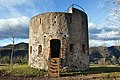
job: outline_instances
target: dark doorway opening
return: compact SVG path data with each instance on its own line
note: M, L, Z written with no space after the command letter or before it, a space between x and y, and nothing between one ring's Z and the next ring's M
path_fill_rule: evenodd
M50 41L50 54L51 58L59 58L60 56L60 44L61 44L59 39L53 39L51 40Z

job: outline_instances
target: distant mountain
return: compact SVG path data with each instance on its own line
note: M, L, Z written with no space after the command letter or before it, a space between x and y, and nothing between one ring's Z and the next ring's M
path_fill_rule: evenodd
M14 52L13 56L15 57L19 56L23 56L23 57L27 55L28 55L28 50L29 44L27 43L22 42L22 43L15 44L14 47ZM0 49L0 55L3 56L10 56L12 49L12 44L8 44L10 45L4 46L1 48Z
M14 47L16 49L21 50L28 49L28 43L20 42L22 43L15 44ZM12 44L8 44L10 45L3 46L2 48L7 49L11 49L12 48Z
M110 46L112 47L108 47L108 51L110 51L111 55L113 55L118 58L119 56L120 58L120 46Z
M24 49L28 49L29 45L28 43L20 43L15 45L15 49L24 50Z
M104 55L109 57L106 58L107 62L112 63L115 58L116 62L119 62L120 65L120 46L116 46L106 47L99 46L101 47L90 47L89 49L90 63L98 63L103 57L104 59ZM24 42L16 44L14 45L14 49L15 47L13 57L17 57L20 56L25 57L23 56L28 56L28 50L29 44L27 43L22 43ZM4 46L1 48L0 49L0 56L2 57L6 56L10 56L12 49L12 44L8 44L10 45Z

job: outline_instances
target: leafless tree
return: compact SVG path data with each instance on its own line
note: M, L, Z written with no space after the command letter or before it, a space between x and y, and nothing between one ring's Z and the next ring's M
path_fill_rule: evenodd
M106 64L107 66L107 60L108 60L110 56L110 52L107 47L106 47L102 45L103 46L98 47L99 52L102 56L102 57L99 63L105 66Z
M103 41L101 45L101 46L98 47L98 51L102 57L100 61L99 60L99 64L102 64L103 66L107 65L107 61L110 55L110 52L107 47L105 42ZM109 33L105 33L104 37L103 35L104 39L103 40L107 38L108 34Z
M10 30L10 34L9 38L11 39L12 43L12 49L10 59L10 73L12 71L13 65L13 59L14 49L15 37L15 33L16 33L14 29L8 24L8 26Z
M116 60L118 59L114 56L113 55L111 59L112 63L112 64L117 65L115 64L120 63Z
M116 29L113 30L118 32L118 35L116 37L115 44L116 46L120 46L120 34L119 36L120 32L120 0L105 0L105 6L106 4L105 8L106 8L109 15L107 19L108 23L108 27L109 26L116 28Z
M7 38L12 41L12 50L10 56L10 73L12 71L13 65L13 60L14 48L15 39L16 31L8 24L7 26L9 30L8 33L9 31L9 35L8 36L4 36L4 38ZM1 32L5 33L4 32L4 31L0 31Z
M120 0L105 0L104 3L105 3L105 7L107 11L108 15L109 14L107 19L108 23L107 26L114 27L115 28L114 31L118 31L120 34ZM109 58L110 53L106 47L105 48L105 44L104 42L101 46L100 48L99 46L99 51L102 56L103 56L102 61L102 63L106 64L105 63L108 56ZM116 44L114 45L120 45L119 38L120 40L120 36L118 34L116 37L116 42L115 40ZM107 34L108 35L106 32L106 36L103 38L107 38Z

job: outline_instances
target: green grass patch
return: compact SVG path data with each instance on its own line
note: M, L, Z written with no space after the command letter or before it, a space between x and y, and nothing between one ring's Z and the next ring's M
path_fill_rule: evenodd
M84 71L70 71L62 73L60 74L63 76L68 76L81 75L96 75L100 77L109 78L109 77L112 78L116 77L120 77L120 66L112 65L103 66L101 65L90 65L90 68L88 70Z
M114 72L110 73L106 73L98 74L102 77L109 78L115 78L120 77L120 72Z
M120 67L90 67L90 69L84 72L90 74L94 74L107 73L116 72L120 72Z
M47 72L43 70L40 70L33 68L30 67L25 64L26 65L15 65L17 64L13 65L12 73L11 71L10 73L10 69L9 65L0 66L0 72L4 73L2 74L7 74L18 77L19 76L29 77L42 76L47 76Z
M112 65L105 66L97 65L91 65L89 69L85 71L72 71L66 72L68 71L61 73L61 76L72 76L77 75L81 76L86 75L96 75L100 77L109 78L113 78L120 77L120 66ZM8 75L18 77L30 77L43 76L47 76L47 71L41 70L40 70L33 68L30 67L26 64L23 65L15 64L13 66L12 72L10 72L10 67L7 63L6 65L0 65L0 76L1 74Z
M8 64L1 64L0 67L0 72L6 72L10 70L10 68Z

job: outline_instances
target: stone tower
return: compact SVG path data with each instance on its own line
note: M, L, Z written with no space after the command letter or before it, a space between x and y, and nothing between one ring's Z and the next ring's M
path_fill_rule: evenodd
M40 14L36 16L33 17L30 22L29 41L29 65L36 68L48 70L49 57L51 56L51 51L52 47L56 47L53 45L60 45L60 51L57 51L60 53L53 53L54 57L58 55L60 55L61 62L60 66L62 67L60 68L66 67L70 70L85 70L89 68L89 52L88 33L88 25L87 16L85 12L81 10L74 8L70 8L70 9L69 13L65 12L51 12ZM50 46L51 45L53 46Z

